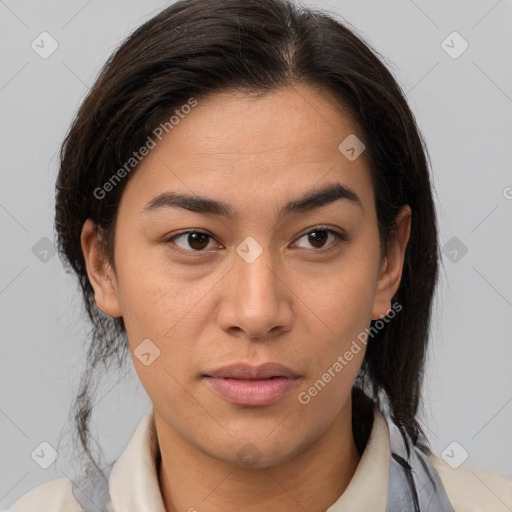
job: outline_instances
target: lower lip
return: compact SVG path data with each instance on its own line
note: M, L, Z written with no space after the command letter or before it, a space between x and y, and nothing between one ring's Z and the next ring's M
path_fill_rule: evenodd
M250 379L245 380L239 379L223 378L207 377L207 380L214 389L222 395L225 399L234 404L242 406L262 406L269 405L276 402L288 392L293 387L296 379L288 377L277 377L269 379Z

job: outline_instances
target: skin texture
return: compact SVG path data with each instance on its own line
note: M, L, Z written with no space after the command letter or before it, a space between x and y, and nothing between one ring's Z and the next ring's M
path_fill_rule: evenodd
M364 154L350 162L337 147L350 134L361 136L350 118L327 92L297 85L257 97L244 92L217 93L198 100L198 104L144 159L123 192L116 225L114 270L104 261L90 220L83 225L82 245L98 308L110 316L124 318L135 369L152 402L162 459L159 478L166 510L251 511L324 511L344 492L360 460L352 434L350 393L364 356L364 347L306 406L298 400L299 393L311 387L366 328L389 311L390 302L399 285L410 226L411 208L403 206L398 216L396 234L388 246L388 257L381 257L372 182ZM287 394L271 405L256 407L234 406L213 391L202 376L206 371L239 362L257 366L265 362L280 362L301 376ZM147 202L165 191L196 194L228 203L241 212L237 220L177 208L165 208L142 213ZM361 199L362 209L345 199L278 220L277 211L288 201L332 182L351 188ZM160 356L147 367L132 353L148 337L160 349ZM235 249L248 235L256 240L263 252L250 264ZM317 242L309 235L318 224L346 234L348 242L324 232L325 239ZM255 446L258 454L251 466L244 465L238 454L249 443ZM212 236L195 242L185 235L172 241L167 239L186 230L199 230Z

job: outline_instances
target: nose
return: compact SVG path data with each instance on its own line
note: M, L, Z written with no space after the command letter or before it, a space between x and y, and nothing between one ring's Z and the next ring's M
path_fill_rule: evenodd
M293 296L292 287L284 274L283 267L272 255L270 250L264 250L253 242L252 246L242 244L234 258L233 268L225 278L222 300L218 313L218 321L222 329L229 331L233 334L237 331L252 339L268 339L291 329L293 317L292 312L292 302Z

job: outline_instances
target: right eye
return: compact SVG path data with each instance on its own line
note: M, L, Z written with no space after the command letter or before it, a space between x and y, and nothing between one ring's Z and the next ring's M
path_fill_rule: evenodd
M208 246L209 239L213 239L213 237L207 233L199 231L194 231L190 230L172 236L165 239L165 242L171 242L176 245L181 249L188 252L206 252L204 251ZM181 241L183 245L179 245L176 241Z

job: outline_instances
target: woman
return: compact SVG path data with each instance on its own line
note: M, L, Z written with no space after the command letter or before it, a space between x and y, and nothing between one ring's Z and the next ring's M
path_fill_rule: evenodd
M63 144L56 202L56 225L61 255L78 277L93 329L88 365L76 405L77 430L90 464L80 481L58 478L33 489L11 507L14 512L45 510L73 512L89 510L128 511L416 511L511 510L512 483L499 475L464 466L455 469L432 453L417 418L439 256L435 214L425 148L401 89L373 51L341 23L328 16L281 0L182 0L169 7L138 29L108 61L81 108ZM89 448L90 388L96 369L114 356L121 360L129 354L153 406L140 423L124 453L110 465L95 460Z

